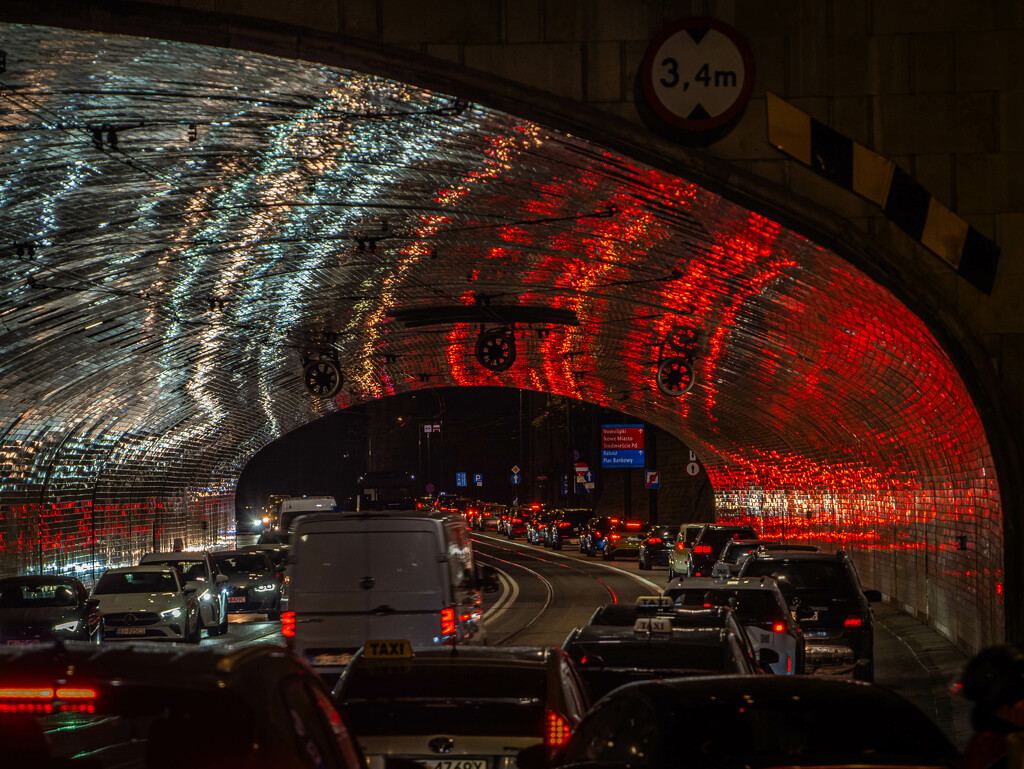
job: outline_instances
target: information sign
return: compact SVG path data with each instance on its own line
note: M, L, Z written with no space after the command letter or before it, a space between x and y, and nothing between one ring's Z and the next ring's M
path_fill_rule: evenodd
M631 425L602 425L602 445L601 460L603 468L617 468L644 467L644 425Z

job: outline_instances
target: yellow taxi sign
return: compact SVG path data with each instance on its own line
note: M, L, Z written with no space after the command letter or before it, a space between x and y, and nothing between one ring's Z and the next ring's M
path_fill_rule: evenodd
M661 611L670 611L674 609L674 601L671 597L662 595L657 595L653 596L641 596L636 599L636 607L639 613L649 614Z
M413 658L413 651L410 641L404 640L379 640L367 641L364 646L363 655L364 659L384 660Z

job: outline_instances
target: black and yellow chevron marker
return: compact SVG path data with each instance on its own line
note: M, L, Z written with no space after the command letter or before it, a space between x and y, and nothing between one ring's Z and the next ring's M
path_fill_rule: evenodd
M944 205L894 162L866 148L771 93L767 94L768 142L834 183L859 195L881 207L891 221L955 269L962 277L987 294L991 294L996 273L1000 248Z

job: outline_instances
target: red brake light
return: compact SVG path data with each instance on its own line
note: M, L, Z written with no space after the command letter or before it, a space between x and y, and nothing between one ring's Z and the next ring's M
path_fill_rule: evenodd
M456 631L455 622L455 615L454 608L449 607L441 610L441 632L442 636L447 635L454 635Z
M286 611L281 613L281 629L282 635L286 638L294 638L296 634L296 615L294 611Z
M521 523L523 522L521 518L513 518L512 521L514 523Z
M862 627L863 623L863 618L856 616L852 616L846 618L844 622L844 628L858 628Z
M625 526L628 529L638 529L642 526L641 522L626 522Z
M67 712L94 713L97 691L92 688L66 687L5 687L0 690L0 713L52 713L56 711ZM72 700L72 702L62 702L62 700Z
M693 549L694 554L709 554L713 551L710 545L696 545Z
M620 522L619 519L615 518L611 518L610 517L609 522L613 524L617 524Z
M651 544L661 544L662 542L661 538L655 537L650 537L647 541Z
M569 527L571 526L571 522L559 522L558 527L561 528Z
M601 536L602 538L602 532L598 530L595 531L595 536L600 538Z
M7 699L52 699L54 696L54 689L38 687L22 688L4 688L0 689L0 698Z
M683 551L685 548L685 543L681 541L680 541L676 543L676 549L679 551Z
M97 696L97 690L90 688L80 688L62 687L56 689L56 697L59 699L95 699Z
M620 535L616 533L612 533L609 538L613 541L616 541L621 539L621 535Z
M786 631L786 627L785 623L781 622L777 622L773 624L773 631L779 633Z
M571 736L571 728L567 721L560 715L552 710L548 710L546 719L545 740L545 744L552 747L564 745L568 741Z

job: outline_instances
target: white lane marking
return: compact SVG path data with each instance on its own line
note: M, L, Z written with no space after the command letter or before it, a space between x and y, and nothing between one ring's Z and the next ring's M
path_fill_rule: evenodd
M547 592L547 596L544 604L531 621L512 633L506 636L494 645L498 646L502 645L510 639L529 629L539 621L541 617L547 610L553 600L554 592L553 587L549 581L537 572L521 564L516 563L499 558L491 554L480 554L486 558L495 560L524 570L532 574L540 580L544 585ZM502 612L511 607L511 602L502 608ZM511 578L514 584L517 581Z
M611 570L629 577L655 590L657 594L663 593L663 587L656 584L651 581L630 572L605 563L573 558L552 550L543 550L543 552L575 562L582 561L593 565ZM535 547L515 540L505 541L476 532L476 536L494 540L498 544L508 547L521 544L533 548Z
M517 582L503 570L493 567L498 574L503 588L502 593L492 607L484 613L483 618L486 621L490 621L504 613L509 608L513 605L518 598L519 592L519 587Z

